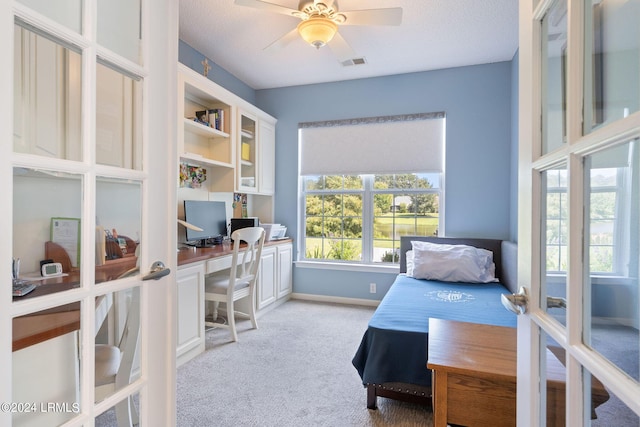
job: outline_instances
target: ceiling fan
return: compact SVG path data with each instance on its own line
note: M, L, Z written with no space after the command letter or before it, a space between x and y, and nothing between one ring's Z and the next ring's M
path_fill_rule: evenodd
M323 46L328 45L340 62L348 62L356 57L355 52L338 31L338 26L345 25L363 26L370 25L390 25L395 26L400 25L402 18L402 8L398 7L390 8L346 11L339 11L337 0L299 0L298 10L260 0L235 0L234 4L273 12L295 17L301 20L297 27L264 49L269 50L283 48L299 36L311 45L318 49Z

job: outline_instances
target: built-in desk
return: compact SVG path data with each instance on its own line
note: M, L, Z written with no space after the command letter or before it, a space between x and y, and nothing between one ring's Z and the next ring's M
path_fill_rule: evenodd
M205 329L204 320L207 313L204 298L204 284L206 275L220 273L231 268L233 244L225 242L224 244L208 248L182 248L178 254L178 269L176 277L177 287L178 332L177 347L177 365L182 364L205 350ZM254 302L258 316L267 310L275 307L289 298L292 290L292 239L265 242L262 253L256 292L257 300ZM239 311L248 311L241 299L237 306Z
M19 350L31 345L72 332L80 328L80 302L68 304L39 312L13 318L13 351ZM20 297L13 297L14 302L35 298L54 293L65 291L80 287L80 271L71 271L67 275L49 278L37 282L37 287L27 295ZM136 265L136 256L128 256L122 258L108 261L102 266L96 267L95 279L97 283L112 280Z
M226 242L222 244L204 248L188 247L180 247L178 254L178 267L188 264L198 262L214 260L221 257L227 256L231 256L233 251L233 243L229 242ZM269 241L264 242L264 250L270 247L273 247L285 244L291 244L293 239L281 239L283 240ZM246 245L241 244L241 248Z

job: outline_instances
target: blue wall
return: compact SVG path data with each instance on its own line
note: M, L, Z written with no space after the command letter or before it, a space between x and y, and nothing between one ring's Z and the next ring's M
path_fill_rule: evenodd
M519 108L518 104L519 100L519 52L516 52L511 63L512 74L511 89L511 127L511 157L510 161L511 167L511 187L510 192L511 196L510 219L510 241L518 242L518 196L518 153L519 155L518 145L519 119L518 121Z
M511 106L512 74L511 61L492 64L331 83L262 90L256 92L257 106L278 119L276 151L277 165L275 207L275 221L288 225L288 232L297 240L297 196L298 123L303 122L398 114L445 111L446 115L446 165L445 230L447 236L481 237L507 239L511 237L512 176L511 171ZM296 267L294 271L294 292L366 299L381 299L393 279L393 275L380 273L332 271ZM377 282L378 294L369 294L369 282Z
M211 59L207 58L208 63L211 68L208 73L207 77L214 82L237 95L250 103L255 105L255 90L240 80L224 69L219 66ZM205 56L180 39L179 42L179 62L196 71L202 74L204 67L202 62L205 58Z
M253 103L278 119L276 131L276 172L275 221L287 225L289 234L298 242L298 124L302 122L441 111L446 112L446 164L445 231L447 236L479 237L509 239L513 237L512 210L516 196L513 178L512 112L513 68L510 61L498 63L358 80L253 91L256 100L250 101L251 94L240 94L229 85L238 85L244 91L241 82L220 72L210 74L211 79ZM396 276L392 273L361 272L304 268L296 267L294 271L294 293L380 300ZM202 55L181 42L180 61L201 72ZM372 281L377 284L378 292L370 295L368 286Z

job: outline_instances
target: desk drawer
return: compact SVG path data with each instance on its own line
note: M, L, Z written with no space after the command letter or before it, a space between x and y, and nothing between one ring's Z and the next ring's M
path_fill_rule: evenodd
M206 262L206 274L215 273L230 268L232 263L232 254L227 256L218 257L210 259Z

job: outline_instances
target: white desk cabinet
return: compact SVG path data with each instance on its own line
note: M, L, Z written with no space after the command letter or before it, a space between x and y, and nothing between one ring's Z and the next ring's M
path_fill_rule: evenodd
M257 297L256 308L258 311L275 302L276 298L276 283L277 279L276 260L277 247L264 247L262 253L257 284Z
M178 322L177 341L177 366L190 359L204 350L204 292L205 266L203 262L187 265L179 268L176 275L177 285Z
M177 295L177 366L181 365L203 351L205 347L205 330L204 319L207 314L204 298L205 277L209 274L228 272L231 265L232 256L229 247L216 249L190 250L180 254L178 258L179 267L176 275ZM267 242L263 248L257 285L255 306L257 317L285 302L290 296L292 289L292 243L290 239L280 242ZM236 302L236 310L248 313L248 300L243 299Z
M278 266L277 270L278 274L277 283L277 299L281 299L289 296L292 292L292 279L293 275L292 271L292 243L277 246L277 260Z

